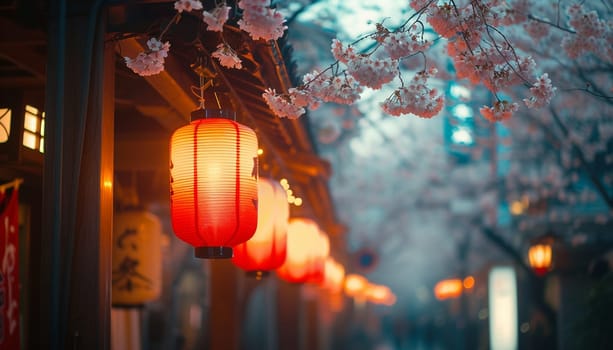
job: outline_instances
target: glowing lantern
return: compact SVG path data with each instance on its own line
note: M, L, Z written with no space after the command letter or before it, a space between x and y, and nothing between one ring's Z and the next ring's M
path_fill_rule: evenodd
M354 274L351 274L346 276L344 287L345 292L348 296L355 297L360 296L364 292L368 285L368 282L366 278L362 276Z
M529 263L536 275L540 276L544 276L550 269L552 264L552 250L551 245L545 243L541 244L536 244L530 247L528 253Z
M327 257L325 261L324 270L324 278L323 287L332 293L338 294L342 291L345 274L345 270L343 266L339 263L335 261L332 257Z
M318 230L317 240L314 249L311 253L308 263L310 274L308 282L318 284L323 284L325 280L325 263L330 251L330 246L329 239L326 233L320 230Z
M314 252L320 248L322 243L318 226L312 220L304 218L292 218L289 222L287 232L287 255L284 263L277 271L278 276L284 280L289 282L298 283L308 282L315 277L316 272L311 264Z
M257 153L258 147L255 133L252 129L231 120L221 118L193 119L191 123L179 129L172 135L170 150L171 213L174 232L179 238L195 247L195 256L202 258L232 258L232 247L248 240L254 234L257 224L257 182L258 172Z
M248 274L255 274L258 278L272 270L281 266L284 262L286 258L287 246L287 231L289 215L289 205L287 201L286 194L280 184L275 181L263 178L258 179L258 218L257 229L253 237L246 242L234 247L234 256L233 261L235 265L248 272Z
M439 282L435 285L434 289L434 293L437 299L442 300L451 298L455 298L459 297L462 293L463 287L463 281L460 279L448 279Z
M369 284L366 288L365 292L367 300L372 303L378 304L382 304L390 306L396 302L396 297L388 287L383 285Z
M161 224L158 218L152 214L141 210L135 210L116 213L114 220L112 266L112 305L117 306L140 306L159 297L161 290L161 282L162 266L161 249L162 241Z

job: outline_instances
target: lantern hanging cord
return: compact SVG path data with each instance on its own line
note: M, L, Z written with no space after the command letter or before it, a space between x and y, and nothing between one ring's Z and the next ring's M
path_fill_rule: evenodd
M191 90L193 94L197 97L199 104L199 109L205 109L205 98L204 93L209 87L213 86L213 79L206 81L206 69L204 64L205 60L203 56L199 56L196 63L192 65L193 70L198 74L199 78L199 87L192 86ZM215 95L215 96L217 100L217 96Z

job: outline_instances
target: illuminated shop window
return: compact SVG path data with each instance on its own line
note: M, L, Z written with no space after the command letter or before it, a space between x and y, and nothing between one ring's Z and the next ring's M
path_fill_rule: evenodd
M4 143L8 141L11 130L11 109L5 108L0 108L0 143Z
M44 153L44 141L45 113L30 105L26 105L25 108L24 122L23 141L24 146L34 150L38 150L42 153Z

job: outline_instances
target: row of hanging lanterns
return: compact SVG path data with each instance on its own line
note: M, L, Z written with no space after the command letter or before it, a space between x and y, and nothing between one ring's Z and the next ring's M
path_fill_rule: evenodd
M289 218L289 207L287 190L279 182L258 176L258 142L254 130L227 118L232 113L199 109L193 113L190 124L180 128L172 135L170 149L170 206L172 227L177 237L194 247L195 256L201 258L231 258L236 266L259 278L275 270L279 278L291 283L308 283L318 285L332 294L339 295L343 290L351 296L343 266L330 257L330 243L328 237L313 220L306 218ZM138 218L122 214L117 217L114 232L118 248L113 260L114 267L113 298L114 304L142 304L159 296L160 290L161 259L160 244L154 236L161 236L161 224L145 214L140 214ZM390 304L396 298L387 287L370 284L364 279L371 288L363 291L373 302ZM146 272L140 258L134 254L154 253L156 264L147 265L152 271ZM114 282L124 279L127 274L133 279L123 284ZM135 297L134 289L141 289ZM146 239L143 233L151 232ZM147 247L146 243L157 247ZM123 292L130 290L129 296Z
M389 306L393 305L396 301L396 297L389 287L369 282L365 277L357 274L350 274L345 277L344 288L345 294L355 299L360 302L367 301L376 304L381 304Z

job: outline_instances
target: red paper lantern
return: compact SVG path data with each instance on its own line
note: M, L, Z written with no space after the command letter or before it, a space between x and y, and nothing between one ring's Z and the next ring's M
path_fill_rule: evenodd
M443 280L437 283L434 288L434 293L437 299L441 300L459 297L462 293L463 289L463 281L460 279L446 279L448 280Z
M542 243L538 244L535 244L530 247L528 252L528 256L530 265L537 276L543 276L547 274L550 270L552 265L552 248L550 244L546 243Z
M286 281L294 283L303 283L308 282L316 277L316 272L311 263L313 258L314 253L322 243L319 229L316 223L309 219L303 218L293 218L289 221L287 233L287 256L283 265L276 270L279 277Z
M325 281L325 262L329 254L330 250L330 246L329 239L326 233L320 230L318 230L317 240L313 250L312 249L310 257L308 260L309 272L310 276L308 282L317 284L322 285Z
M233 263L248 273L260 277L268 272L281 266L286 259L287 245L287 231L289 215L289 205L287 201L287 194L278 182L261 177L258 181L258 218L257 229L253 237L246 242L234 247Z
M339 263L335 261L332 257L328 256L325 261L324 270L324 281L322 286L329 291L336 294L341 293L344 285L345 271L344 267Z
M179 129L172 135L170 150L171 213L172 223L175 234L184 241L195 247L195 256L202 258L232 258L232 247L246 241L254 234L257 224L257 181L258 173L257 152L258 146L255 132L250 128L228 119L218 118L192 120L190 124Z

